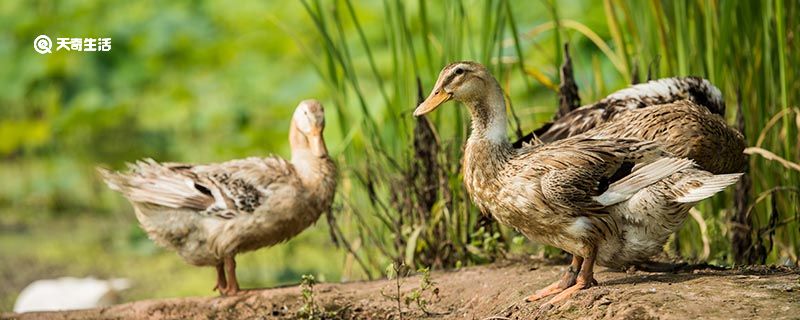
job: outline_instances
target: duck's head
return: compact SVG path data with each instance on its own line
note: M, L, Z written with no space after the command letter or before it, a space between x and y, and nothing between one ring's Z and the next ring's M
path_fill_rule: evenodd
M450 100L454 100L469 104L484 99L499 88L496 81L486 67L476 62L468 61L462 61L453 63L447 66L441 71L434 87L427 99L420 104L414 112L414 116L420 116L428 113L434 110L442 104Z
M293 143L301 147L307 147L315 156L322 157L327 155L327 150L323 138L323 132L325 124L324 115L324 109L321 103L317 100L309 99L300 102L296 109L292 118L292 126L294 130L302 136L290 137Z

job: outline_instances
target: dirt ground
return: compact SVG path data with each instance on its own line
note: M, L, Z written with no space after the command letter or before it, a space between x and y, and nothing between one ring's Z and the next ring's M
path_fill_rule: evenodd
M783 267L752 266L728 270L697 269L672 273L653 273L637 271L620 272L599 268L595 276L599 285L581 292L565 303L547 308L539 308L543 302L525 303L524 297L558 279L565 266L542 261L504 261L487 266L465 268L457 271L431 273L432 286L422 292L419 299L414 300L414 290L420 288L421 275L403 278L400 283L401 300L396 299L397 280L320 284L313 287L314 303L304 302L300 286L250 290L233 297L165 299L133 302L105 308L78 311L18 314L8 313L0 315L0 319L243 319L293 319L310 317L300 312L304 308L316 308L315 318L350 319L540 319L548 318L591 319L800 319L800 270Z

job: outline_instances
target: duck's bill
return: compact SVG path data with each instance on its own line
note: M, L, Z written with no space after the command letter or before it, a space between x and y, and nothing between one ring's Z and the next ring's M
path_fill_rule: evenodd
M441 90L436 93L432 93L429 97L418 106L414 112L414 116L420 116L428 113L434 110L439 106L444 103L448 101L452 98L452 95Z

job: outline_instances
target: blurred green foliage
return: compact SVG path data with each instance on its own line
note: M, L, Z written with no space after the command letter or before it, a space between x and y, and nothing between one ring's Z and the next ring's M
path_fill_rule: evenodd
M298 281L301 274L314 273L323 281L359 278L380 273L390 260L433 250L422 220L397 225L385 222L399 217L397 208L380 208L374 199L390 201L399 189L392 188L413 166L413 128L417 125L410 114L417 102L417 77L427 94L442 66L454 60L474 59L488 65L509 94L523 133L535 128L554 114L562 43L570 42L576 78L584 104L594 101L636 79L696 74L710 79L724 91L732 124L739 90L748 140L792 162L798 162L800 112L794 112L800 97L798 40L800 9L796 1L588 1L400 1L366 2L344 1L63 1L0 1L0 113L0 274L9 285L0 290L0 308L9 308L17 291L36 277L92 274L132 277L137 285L129 298L211 294L213 271L185 265L177 255L155 248L137 227L129 204L98 181L93 168L99 164L121 169L124 162L146 157L164 161L208 162L273 153L288 157L287 132L291 113L298 101L315 96L327 106L326 140L343 173L336 205L340 233L356 254L334 249L323 222L287 244L241 256L239 276L246 288ZM797 190L800 174L755 155L749 169L754 180L751 193L753 233L769 253L769 262L796 261L799 243ZM479 215L466 199L457 170L468 121L462 108L451 106L431 118L443 143L439 163L446 168L445 185L454 191L455 203L436 202L431 219L457 244L479 248L475 258L499 248L496 232L469 230ZM729 192L701 205L711 244L711 261L729 264L732 200ZM57 37L111 37L112 52L56 52L42 56L32 49L32 40L41 34ZM697 224L689 220L678 238L678 253L698 258L702 242ZM512 250L538 252L530 243L509 242ZM458 266L482 260L456 256ZM12 271L20 265L35 266L23 275ZM764 193L780 185L783 191ZM782 111L786 116L769 121Z
M5 62L0 69L0 179L5 182L0 185L0 274L7 285L0 286L0 309L8 311L17 293L30 282L41 277L98 275L131 277L135 283L128 299L190 295L211 295L214 276L210 270L189 266L173 253L156 248L139 229L129 203L103 185L93 170L97 164L121 169L124 162L148 156L163 161L211 162L246 156L276 154L288 157L288 120L298 101L311 97L324 98L323 87L290 36L273 22L279 20L290 22L297 33L311 32L311 24L298 3L253 1L236 3L205 1L166 2L146 1L1 1L0 6L0 57ZM349 278L342 275L344 254L333 249L323 222L309 232L284 245L239 257L239 276L245 288L296 282L303 273L320 274L322 279L336 280ZM112 37L112 52L55 52L43 56L32 50L33 39L41 34L56 37ZM26 265L31 272L14 271ZM329 138L334 149L337 139Z

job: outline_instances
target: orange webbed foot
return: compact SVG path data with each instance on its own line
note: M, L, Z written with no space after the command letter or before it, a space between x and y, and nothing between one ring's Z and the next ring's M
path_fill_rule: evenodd
M596 253L596 249L593 249L589 255L581 261L580 271L577 275L577 279L571 285L560 292L546 303L539 308L549 308L553 305L561 302L572 297L581 290L589 288L592 286L597 284L597 282L593 277L593 269ZM578 261L573 260L573 264Z
M590 288L597 283L596 280L592 279L588 281L584 281L580 278L576 284L568 288L563 290L554 297L548 301L545 305L554 305L562 302L569 299L581 290Z
M532 302L551 295L557 294L572 286L576 283L577 276L584 259L578 256L573 256L571 264L567 270L565 271L560 280L555 282L544 288L536 291L533 295L528 296L525 300L527 302Z
M565 288L560 287L561 281L557 281L546 287L542 289L538 290L533 294L525 298L525 302L533 302L548 296L552 295L557 294L565 290Z

